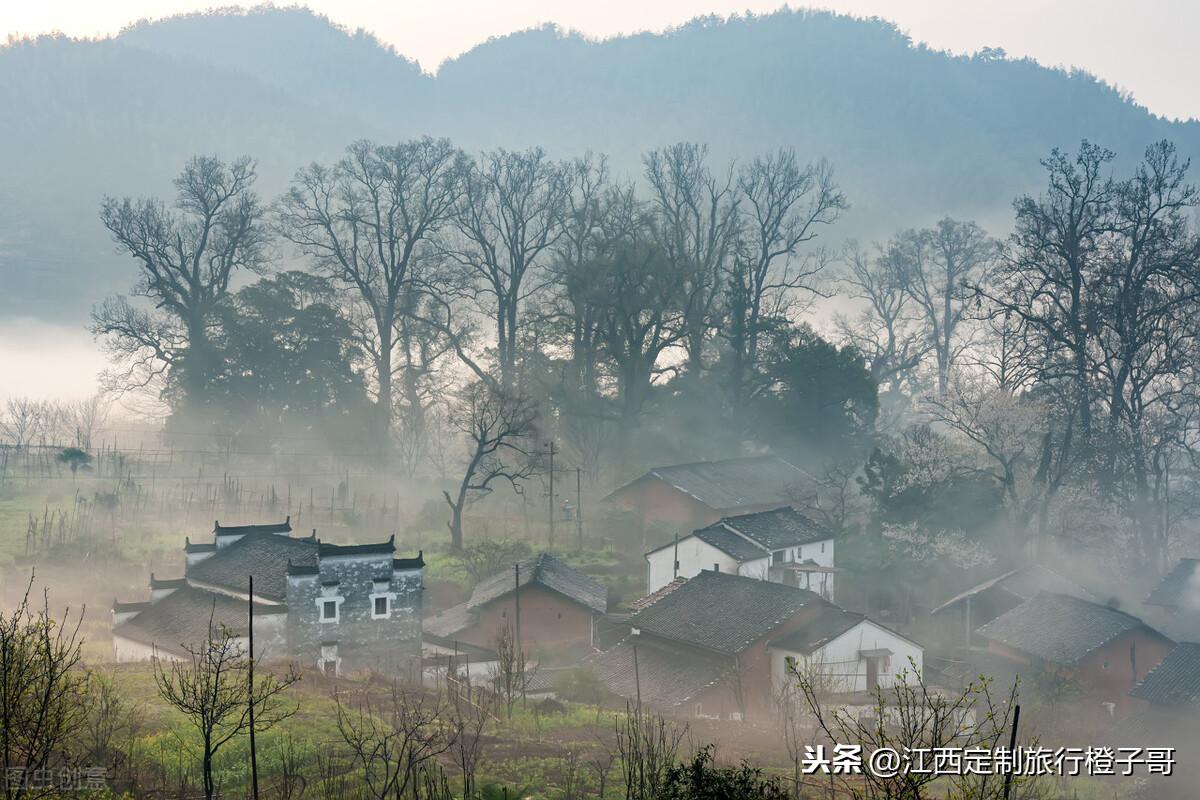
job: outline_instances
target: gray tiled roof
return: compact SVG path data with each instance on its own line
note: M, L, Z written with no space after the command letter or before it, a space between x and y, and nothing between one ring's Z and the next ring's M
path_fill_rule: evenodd
M432 616L426 618L423 622L423 630L438 637L451 637L474 624L475 618L468 606L467 601L448 608Z
M311 567L316 565L318 544L312 537L294 538L274 533L256 533L246 535L237 541L220 549L214 554L187 569L187 580L235 592L246 592L248 575L254 574L256 595L270 600L281 601L285 599L287 583L287 571L289 562L298 567Z
M1033 564L1011 570L974 586L957 595L934 609L931 613L936 614L955 606L966 599L994 589L1006 592L1021 601L1031 598L1041 591L1070 595L1084 600L1095 601L1096 597L1074 581L1056 572L1038 564Z
M731 659L715 656L702 656L691 650L676 648L664 643L637 641L639 637L629 637L606 651L590 656L585 662L610 692L633 701L638 697L639 688L642 701L649 705L666 709L677 707L689 701L720 680L733 666ZM637 649L635 672L634 645Z
M152 604L132 619L115 627L112 634L176 653L185 653L185 646L198 647L208 639L210 619L215 626L223 625L239 636L247 631L247 605L245 601L225 594L192 587L184 587L176 590ZM286 612L285 607L256 604L254 613L265 615Z
M1186 558L1181 560L1162 580L1146 600L1146 604L1171 608L1190 607L1200 611L1200 559Z
M1162 635L1136 617L1113 608L1066 595L1042 592L977 629L980 635L1046 661L1062 664L1073 664L1124 633L1139 629L1161 637Z
M775 456L764 456L682 464L655 468L638 479L657 478L687 494L716 511L756 506L771 505L787 501L790 489L811 479L805 471Z
M784 506L773 510L726 517L709 527L723 526L753 540L769 550L777 550L834 538L833 532L789 506Z
M1131 696L1147 700L1157 705L1200 707L1200 643L1183 642L1176 645L1164 659L1148 673L1138 685L1130 692Z
M711 526L694 531L693 535L697 538L739 561L743 562L768 557L769 553L718 523Z
M829 606L814 619L801 627L769 643L771 647L809 654L845 633L861 622L866 619L865 615L845 610L835 606Z
M629 618L629 624L647 634L726 654L739 654L800 611L826 605L817 594L781 584L713 571L704 571Z
M602 614L607 609L607 590L602 583L548 553L543 552L519 564L521 587L536 583L565 596ZM506 570L478 583L466 605L471 609L503 597L513 591L515 578L513 570Z

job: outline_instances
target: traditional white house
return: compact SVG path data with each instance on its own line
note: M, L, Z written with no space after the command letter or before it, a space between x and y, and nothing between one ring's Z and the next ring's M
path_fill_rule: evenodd
M789 506L773 510L727 517L647 553L647 594L652 594L678 578L693 578L706 569L781 583L815 592L829 600L833 597L835 564L834 533Z
M772 684L778 693L787 685L795 685L797 672L812 682L820 691L833 695L847 695L872 692L877 688L887 689L895 686L897 675L923 671L923 647L916 642L860 614L829 605L823 613L800 628L768 643L771 665Z

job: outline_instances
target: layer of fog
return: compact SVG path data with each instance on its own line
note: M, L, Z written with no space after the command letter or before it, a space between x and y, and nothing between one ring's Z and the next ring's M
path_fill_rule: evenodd
M0 404L16 395L61 400L79 400L95 394L99 387L98 377L108 363L100 346L83 326L56 324L28 317L0 319Z

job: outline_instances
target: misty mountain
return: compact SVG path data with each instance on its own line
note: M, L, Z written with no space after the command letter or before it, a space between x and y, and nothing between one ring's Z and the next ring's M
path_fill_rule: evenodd
M707 142L716 160L739 158L788 144L808 158L830 158L853 207L832 235L880 239L901 226L927 224L942 214L976 218L997 233L1007 227L1013 197L1040 185L1039 160L1053 147L1073 148L1085 137L1115 150L1127 165L1154 139L1171 138L1185 155L1200 155L1200 123L1165 121L1092 76L1009 59L993 51L962 58L915 45L891 24L808 11L726 20L700 19L663 34L641 34L598 42L548 27L494 39L445 64L435 78L365 33L345 31L305 10L271 10L186 16L135 25L113 39L89 42L49 37L0 48L0 247L0 313L78 318L92 302L131 283L133 267L117 257L95 214L102 194L171 194L170 180L191 153L249 154L260 161L260 194L274 197L297 166L334 157L354 138L395 139L428 133L449 136L468 149L541 145L561 157L590 149L609 153L617 171L634 174L644 150L682 139Z

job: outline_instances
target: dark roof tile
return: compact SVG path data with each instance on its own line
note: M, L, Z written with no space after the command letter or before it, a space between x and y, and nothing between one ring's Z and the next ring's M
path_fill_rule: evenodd
M1172 608L1189 608L1200 612L1200 559L1184 558L1166 575L1146 600L1146 604Z
M714 510L726 510L775 504L786 501L792 488L811 481L809 474L785 460L772 456L763 456L681 464L655 468L626 486L648 478L660 480L687 494ZM615 490L614 495L626 487Z
M638 642L638 637L629 637L606 651L590 656L585 662L610 692L634 701L639 695L644 703L659 708L668 709L680 706L699 695L706 689L720 681L733 665L730 659L717 656L698 655L694 650L673 647L665 643ZM636 644L636 670L634 651Z
M726 528L720 522L711 526L694 531L694 536L740 562L745 562L768 557L769 553L765 550Z
M191 566L187 571L188 580L194 584L202 584L229 591L242 593L246 591L248 576L253 575L255 579L255 592L257 596L280 602L286 597L286 585L289 563L294 567L316 567L318 543L310 537L295 538L273 533L253 533L219 549L217 553Z
M726 654L740 653L801 611L829 605L816 594L781 584L714 571L704 571L630 617L629 624L646 634Z
M979 628L977 634L1049 662L1064 664L1072 664L1125 633L1139 629L1162 638L1167 638L1136 617L1113 608L1066 595L1042 592Z
M1151 670L1131 692L1131 696L1147 700L1157 705L1200 707L1200 643L1183 642L1176 645L1160 663Z
M519 564L520 570L520 583L522 587L536 583L565 596L597 612L604 613L607 607L607 590L602 583L548 553L543 552ZM515 577L513 571L506 570L480 582L475 588L467 604L468 608L474 608L501 598L513 591Z
M853 628L866 619L865 615L845 610L835 606L828 606L816 617L799 628L769 643L771 647L789 650L806 654L810 654Z
M224 594L186 586L155 602L132 619L114 627L113 634L178 654L186 653L186 647L200 647L209 637L210 619L215 626L223 625L239 636L247 632L247 606L246 601ZM286 607L255 604L255 614L286 613Z

